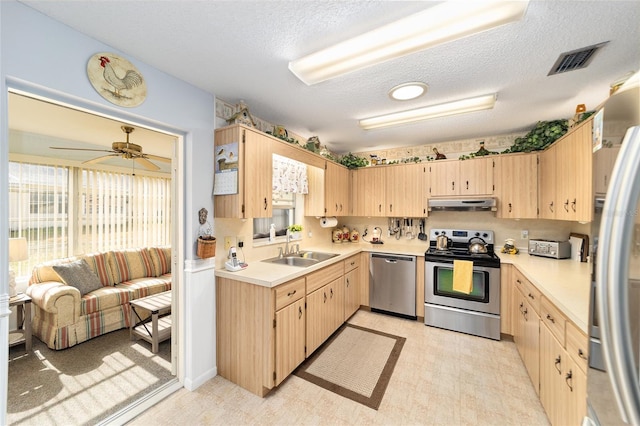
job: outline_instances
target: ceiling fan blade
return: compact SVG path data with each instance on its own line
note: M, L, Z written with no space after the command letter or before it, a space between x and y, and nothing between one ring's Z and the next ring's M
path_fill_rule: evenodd
M155 171L160 170L160 167L151 162L145 158L141 157L135 157L132 159L145 168L149 170Z
M149 154L144 154L144 157L150 159L167 163L171 163L172 162L171 158L165 157Z
M100 152L113 152L111 153L115 152L111 150L93 149L73 148L59 147L49 147L50 149L65 150L85 151Z
M81 164L93 164L101 162L110 158L117 157L120 155L116 153L108 155L99 157L85 161ZM106 151L109 152L111 151Z

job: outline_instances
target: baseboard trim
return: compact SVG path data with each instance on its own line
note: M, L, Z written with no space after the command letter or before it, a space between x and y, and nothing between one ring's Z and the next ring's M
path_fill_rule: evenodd
M199 387L211 379L217 376L217 367L214 368L206 372L193 380L185 378L184 381L184 386L187 390L192 391L196 390Z

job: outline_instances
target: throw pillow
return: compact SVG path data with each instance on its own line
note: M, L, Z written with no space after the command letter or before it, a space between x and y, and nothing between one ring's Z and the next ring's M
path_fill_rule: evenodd
M58 274L65 284L75 287L79 290L82 296L92 291L102 288L102 285L98 277L90 268L85 260L79 260L72 262L53 266L54 271Z

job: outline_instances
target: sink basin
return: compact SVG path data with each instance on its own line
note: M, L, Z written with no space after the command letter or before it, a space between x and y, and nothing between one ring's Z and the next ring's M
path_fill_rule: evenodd
M301 251L294 254L289 254L283 257L279 257L263 260L265 262L301 267L308 267L340 255L337 254L311 251Z
M270 263L301 267L308 267L317 264L319 261L315 259L311 259L299 257L282 257L284 258L279 258L264 260Z

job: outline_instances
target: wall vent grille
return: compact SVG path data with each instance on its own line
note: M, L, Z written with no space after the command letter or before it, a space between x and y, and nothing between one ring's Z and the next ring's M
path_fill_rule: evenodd
M593 58L597 50L609 42L605 42L568 52L562 53L558 58L547 75L553 75L576 70L587 67Z

